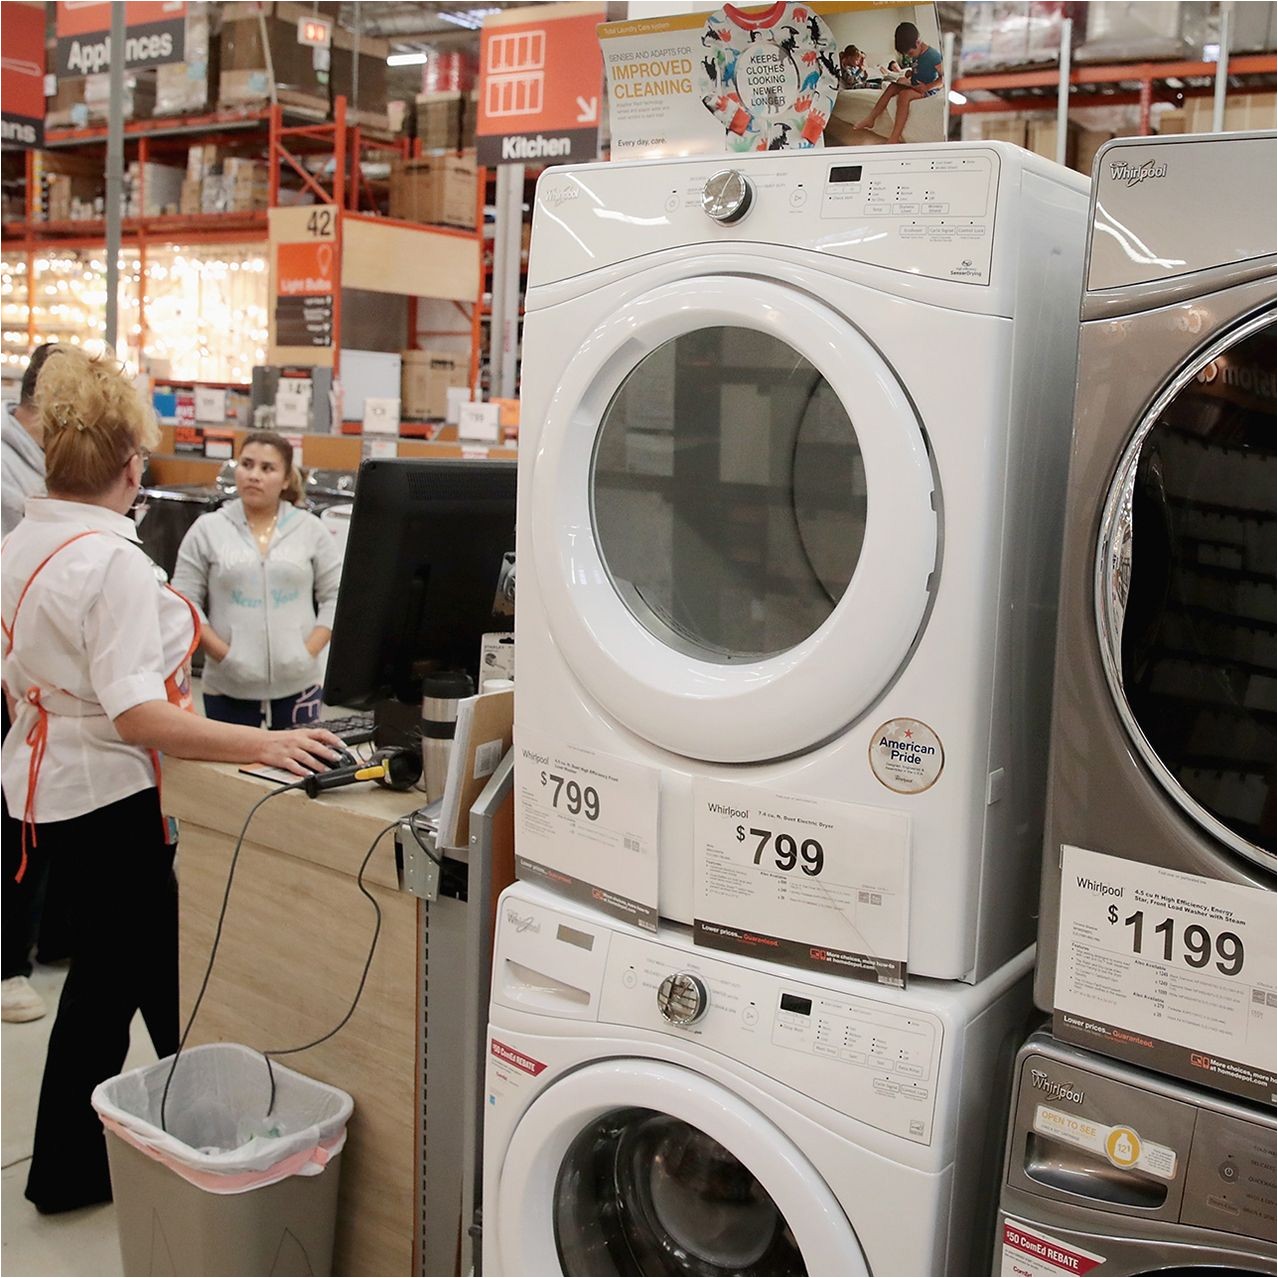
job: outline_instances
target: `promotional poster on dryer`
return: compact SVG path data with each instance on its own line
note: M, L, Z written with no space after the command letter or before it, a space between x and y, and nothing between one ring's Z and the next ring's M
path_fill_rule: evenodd
M658 920L658 843L659 775L656 769L591 750L577 748L546 735L515 726L516 862L517 875L627 923L655 932Z
M1060 925L1053 1032L1057 1038L1181 1078L1273 1105L1278 1033L1278 1000L1273 893L1066 846L1063 850Z
M945 89L936 5L818 1L814 3L783 3L737 7L729 4L714 12L602 24L598 29L607 77L612 157L618 159L833 146L943 141Z
M909 817L899 812L772 791L761 787L704 778L694 781L695 944L891 986L904 986L908 943Z

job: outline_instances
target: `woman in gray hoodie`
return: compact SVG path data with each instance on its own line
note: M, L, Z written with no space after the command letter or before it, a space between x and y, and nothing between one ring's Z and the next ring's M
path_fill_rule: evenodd
M238 499L197 520L182 542L173 578L173 587L195 603L206 619L202 644L206 657L203 679L205 713L212 719L256 726L263 721L263 702L270 702L270 728L293 728L317 721L320 712L319 655L330 639L342 564L332 537L316 517L293 504L302 496L291 445L278 433L250 432L242 445L236 469Z

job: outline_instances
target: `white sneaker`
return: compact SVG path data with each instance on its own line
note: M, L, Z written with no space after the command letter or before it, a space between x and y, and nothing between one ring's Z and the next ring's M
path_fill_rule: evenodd
M47 1009L44 1001L25 976L17 976L0 982L0 1020L7 1022L27 1022L36 1020L45 1016Z

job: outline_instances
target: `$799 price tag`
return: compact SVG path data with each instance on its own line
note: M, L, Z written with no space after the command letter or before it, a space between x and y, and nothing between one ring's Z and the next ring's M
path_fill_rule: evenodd
M598 821L601 811L600 795L592 785L583 786L573 777L543 770L539 773L541 786L549 790L552 808L562 809L572 816L584 815L589 821Z
M1214 935L1208 927L1195 923L1184 926L1177 945L1177 919L1167 916L1155 926L1147 927L1152 922L1143 909L1138 909L1121 919L1121 927L1128 930L1132 953L1136 955L1148 955L1172 964L1179 958L1191 969L1203 969L1213 962L1216 969L1224 976L1235 977L1241 973L1245 962L1245 948L1242 938L1232 931L1222 931ZM1121 910L1111 903L1107 915L1110 926L1119 926Z
M776 868L784 872L790 872L797 868L810 877L820 876L825 864L825 853L822 845L816 838L808 838L800 841L787 832L777 832L767 829L736 825L736 839L738 843L744 842L749 838L755 842L753 865L760 865L766 851Z

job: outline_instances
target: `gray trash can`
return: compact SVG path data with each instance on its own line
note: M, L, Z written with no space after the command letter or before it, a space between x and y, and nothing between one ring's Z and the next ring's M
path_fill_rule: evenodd
M276 1098L268 1116L270 1082L263 1056L239 1044L212 1044L185 1050L173 1075L166 1111L167 1133L160 1125L161 1101L172 1058L107 1080L93 1092L93 1105L104 1123L125 1275L331 1275L341 1153L354 1103L347 1093L275 1063Z

